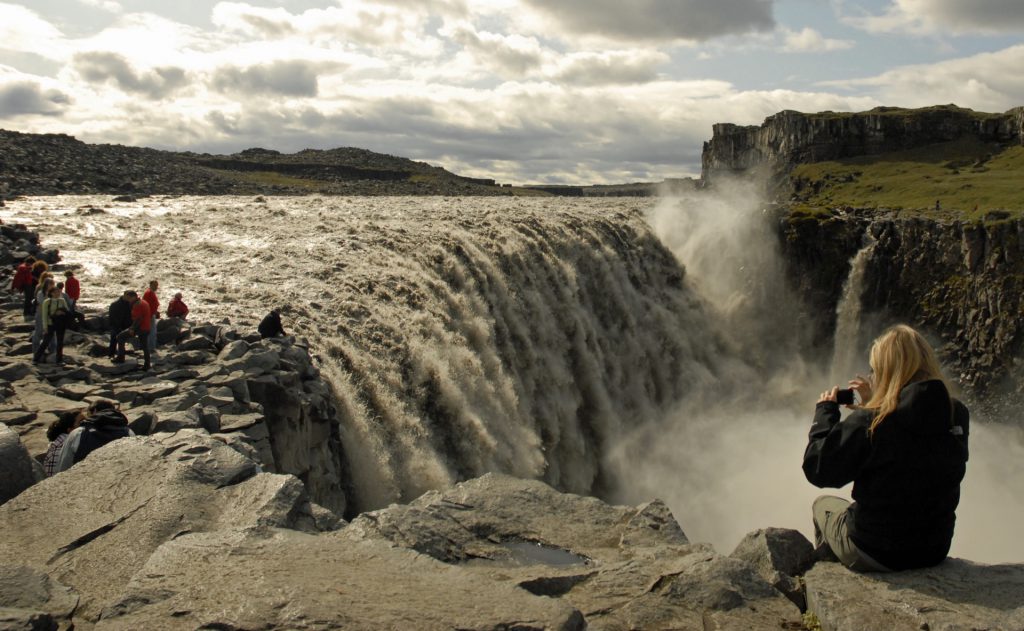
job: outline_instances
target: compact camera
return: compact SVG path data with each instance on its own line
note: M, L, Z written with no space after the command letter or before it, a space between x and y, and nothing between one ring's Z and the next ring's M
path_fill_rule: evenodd
M855 402L855 391L852 389L839 389L836 394L837 398L837 403L841 405L853 405Z

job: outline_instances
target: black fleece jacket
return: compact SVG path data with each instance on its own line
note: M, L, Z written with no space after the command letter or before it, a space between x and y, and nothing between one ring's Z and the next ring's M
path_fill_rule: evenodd
M857 547L890 569L898 570L935 565L943 560L948 553L954 531L955 513L968 457L969 412L961 402L952 399L942 381L931 380L909 384L902 389L896 410L879 425L871 437L867 431L874 413L865 409L856 410L840 423L839 405L833 402L818 403L802 466L807 479L817 487L841 487L852 481L854 502L849 509L848 525L851 539Z

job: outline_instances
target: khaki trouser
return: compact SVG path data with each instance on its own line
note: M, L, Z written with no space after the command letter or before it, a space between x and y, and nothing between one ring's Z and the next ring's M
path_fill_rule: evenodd
M892 571L858 549L849 537L847 521L848 517L847 509L850 504L847 500L833 496L820 496L814 501L812 510L815 529L815 548L819 547L826 543L842 564L855 571L868 572L885 572Z

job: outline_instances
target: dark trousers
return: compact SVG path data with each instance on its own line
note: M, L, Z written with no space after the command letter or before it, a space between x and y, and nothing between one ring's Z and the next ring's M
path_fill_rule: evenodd
M151 366L151 350L149 344L149 332L140 332L138 334L138 339L144 354L144 370L149 370Z
M45 358L47 349L51 342L56 338L56 360L59 364L63 358L63 349L66 326L62 324L53 323L47 330L39 347L34 357L35 361L40 362Z
M35 306L33 302L35 291L35 285L26 285L23 290L24 294L24 298L23 313L26 315L34 315L35 311Z
M109 347L108 356L116 358L123 361L125 356L125 342L118 339L119 331L112 331L111 333Z

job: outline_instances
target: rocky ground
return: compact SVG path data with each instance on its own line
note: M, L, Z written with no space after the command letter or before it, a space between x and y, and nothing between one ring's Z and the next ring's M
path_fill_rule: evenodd
M31 365L29 335L15 296L7 295L0 305L0 533L0 629L584 629L1024 629L1024 565L987 566L953 559L934 569L888 575L857 575L833 563L813 562L810 543L796 531L767 529L751 533L728 557L689 539L666 505L656 500L637 507L613 506L593 498L557 492L543 483L490 474L404 504L363 514L347 525L339 516L345 506L320 506L315 499L344 497L327 486L344 483L345 467L337 448L331 396L303 342L291 339L264 341L223 324L164 323L154 371L142 373L135 358L119 366L106 361L102 316L91 315L86 331L69 334L66 365ZM97 397L117 399L140 436L108 445L65 473L43 480L38 462L46 448L45 427L59 411L79 408ZM2 243L11 252L39 251L38 238L18 227L21 240Z

